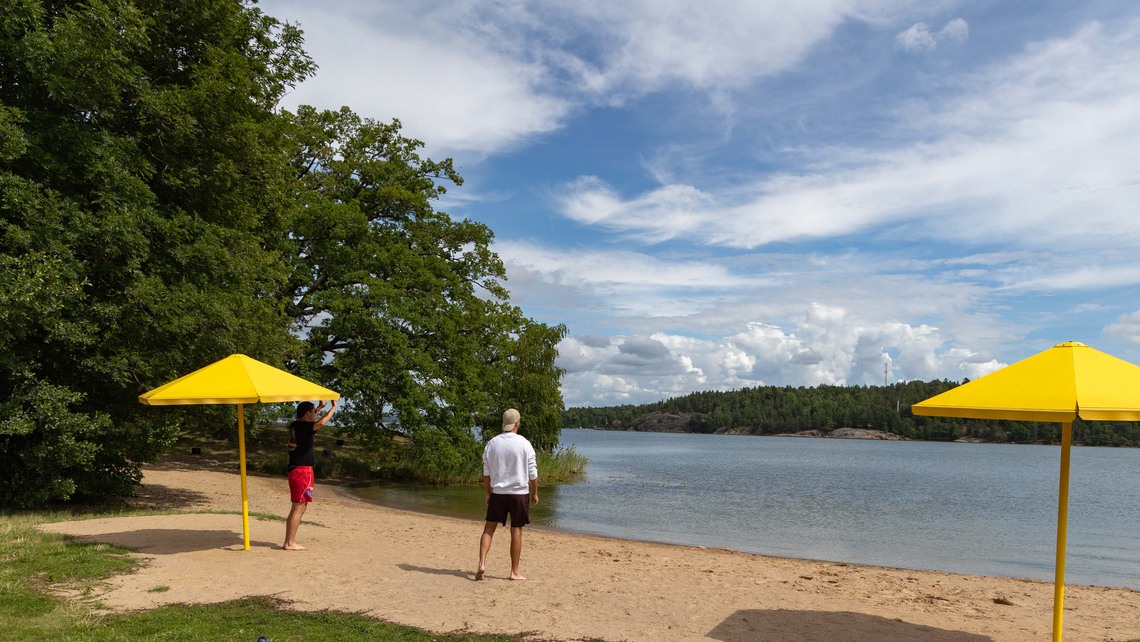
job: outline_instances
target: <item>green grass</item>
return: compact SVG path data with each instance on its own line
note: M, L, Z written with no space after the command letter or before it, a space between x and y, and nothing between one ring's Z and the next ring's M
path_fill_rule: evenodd
M552 455L540 450L536 454L540 477L544 484L565 482L577 480L585 473L588 461L586 457L571 447L557 447Z
M290 611L285 603L267 598L247 598L214 605L171 605L141 612L113 613L103 609L97 600L106 577L131 572L137 567L126 549L104 544L80 543L35 529L38 524L82 517L74 513L5 513L0 521L0 639L9 642L52 640L117 641L132 640L197 640L255 642L260 635L274 642L298 641L499 642L535 641L526 635L437 635L355 614L325 611L312 613ZM161 592L170 587L156 586L150 591Z

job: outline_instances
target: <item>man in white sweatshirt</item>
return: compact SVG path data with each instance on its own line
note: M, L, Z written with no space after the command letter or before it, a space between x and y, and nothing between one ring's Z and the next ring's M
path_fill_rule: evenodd
M486 559L491 547L493 536L499 524L505 525L509 514L511 523L511 542L510 546L511 568L510 580L526 580L519 572L523 534L523 526L529 523L529 506L539 503L538 488L538 474L534 449L527 439L517 434L521 421L519 412L513 408L503 413L502 433L494 437L486 444L483 455L483 478L487 507L486 522L480 541L478 569L475 576L475 580L482 580L486 566Z

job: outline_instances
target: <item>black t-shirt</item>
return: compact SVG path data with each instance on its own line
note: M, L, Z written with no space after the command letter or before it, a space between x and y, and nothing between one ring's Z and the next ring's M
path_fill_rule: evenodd
M291 470L299 466L314 466L315 457L314 450L314 422L297 420L291 423L289 429L289 442L288 446L289 456L288 470Z

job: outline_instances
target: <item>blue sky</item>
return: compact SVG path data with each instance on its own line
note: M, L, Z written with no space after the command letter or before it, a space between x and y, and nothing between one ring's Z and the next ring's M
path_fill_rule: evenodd
M436 209L488 224L508 271L512 302L537 321L568 326L559 357L567 407L646 403L702 390L726 390L762 385L881 384L885 381L975 378L1063 341L1076 340L1140 364L1140 2L1122 1L769 0L498 1L348 1L270 0L259 4L268 14L300 25L320 70L282 103L352 110L383 122L397 117L432 159L453 158L466 184L451 190Z

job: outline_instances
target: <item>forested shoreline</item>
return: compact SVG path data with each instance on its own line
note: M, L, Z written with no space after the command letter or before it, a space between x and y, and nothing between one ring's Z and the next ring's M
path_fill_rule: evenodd
M672 431L695 433L770 435L818 431L825 433L842 428L877 430L908 439L934 441L966 440L999 443L1060 443L1060 424L1054 423L964 419L918 416L911 413L910 406L961 384L946 380L913 381L884 386L820 386L812 387L766 386L729 391L702 391L650 404L599 407L574 407L563 412L563 427L613 430ZM1078 419L1073 422L1073 440L1075 444L1091 446L1140 446L1140 422L1089 422ZM660 414L672 416L670 421L660 421Z

